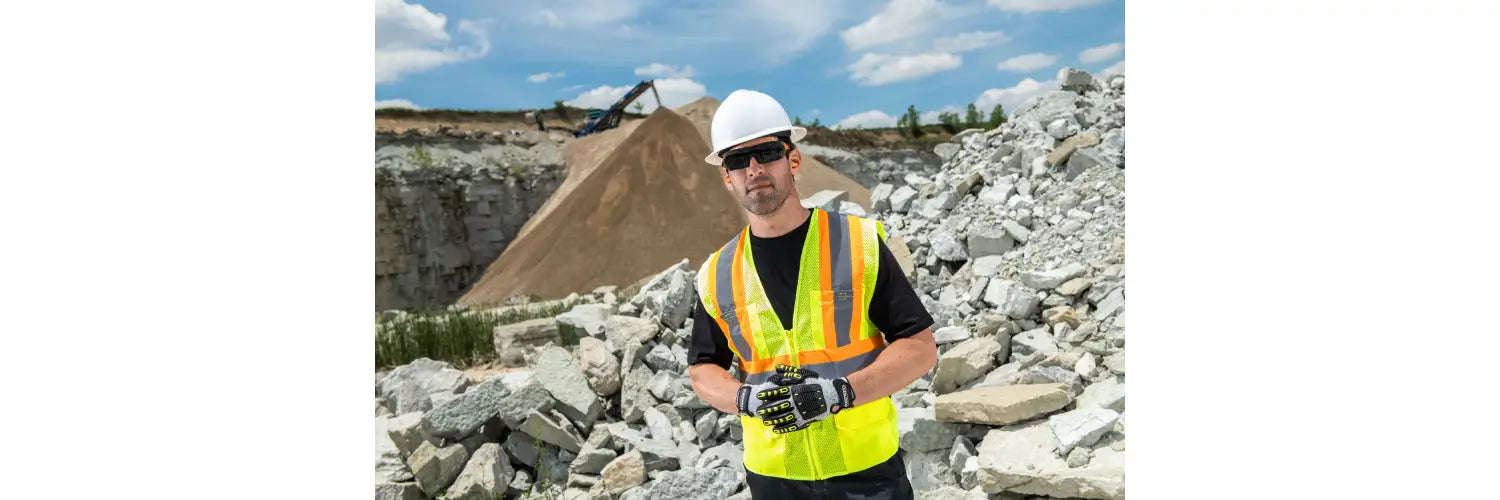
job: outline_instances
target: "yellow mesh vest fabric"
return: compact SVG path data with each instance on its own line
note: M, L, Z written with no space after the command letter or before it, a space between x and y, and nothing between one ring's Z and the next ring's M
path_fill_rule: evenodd
M794 433L775 435L757 419L741 416L745 467L758 474L796 480L819 480L859 471L883 462L897 451L896 409L889 397L851 407ZM825 264L820 251L830 217L845 217L815 209L801 256L791 331L783 330L758 278L749 246L748 227L742 232L735 248L727 247L720 252L741 252L743 261L740 278L744 288L744 311L737 311L747 328L757 360L789 355L790 364L800 364L796 353L834 349L824 339L823 310L832 291L821 289L820 277ZM878 241L885 238L883 228L875 221L851 216L848 230L860 232L862 239L860 251L852 257L866 278L858 291L866 312L873 294L879 263ZM707 312L717 320L724 309L717 304L715 288L726 285L710 277L718 273L718 252L701 266L698 277L699 294ZM882 335L866 316L862 315L862 338ZM744 364L751 353L736 353ZM845 376L849 373L822 374L830 377Z

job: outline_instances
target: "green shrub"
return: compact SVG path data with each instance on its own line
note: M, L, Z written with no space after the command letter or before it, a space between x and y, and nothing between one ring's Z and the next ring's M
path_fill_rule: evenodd
M547 317L554 317L569 310L581 300L543 306L521 307L498 310L456 310L418 311L402 315L386 316L377 319L376 344L376 369L403 365L422 357L449 362L461 367L471 366L494 358L493 331L496 326ZM564 346L578 345L578 331L567 325L558 325Z

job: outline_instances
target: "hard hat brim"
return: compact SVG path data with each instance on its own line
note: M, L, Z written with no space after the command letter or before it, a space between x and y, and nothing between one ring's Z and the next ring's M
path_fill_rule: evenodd
M792 126L779 126L765 129L749 134L745 135L728 142L731 145L723 149L726 150L736 145L756 138L787 131L791 131L791 139L793 143L798 143L806 136L806 130L804 127ZM722 150L717 150L711 152L704 160L709 164L715 166L722 166L722 158L718 155Z

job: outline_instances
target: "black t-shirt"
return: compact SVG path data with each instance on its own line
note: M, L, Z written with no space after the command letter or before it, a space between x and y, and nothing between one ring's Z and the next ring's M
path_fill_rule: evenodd
M872 298L867 313L870 320L883 334L887 343L917 334L933 325L934 321L900 269L899 264L883 240L879 242L880 262ZM802 250L811 220L811 211L808 219L795 229L779 237L763 238L750 234L750 245L759 278L770 302L784 329L791 329L796 288ZM689 364L713 363L727 369L735 357L722 330L708 314L702 303L698 299L693 317L693 337L688 349Z

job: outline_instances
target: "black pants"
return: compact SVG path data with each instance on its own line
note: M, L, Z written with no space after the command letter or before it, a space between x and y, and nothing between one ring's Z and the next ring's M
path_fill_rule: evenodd
M893 500L913 499L914 495L902 458L902 451L898 450L890 459L864 470L823 480L801 481L765 476L747 470L747 484L753 499L762 499Z

